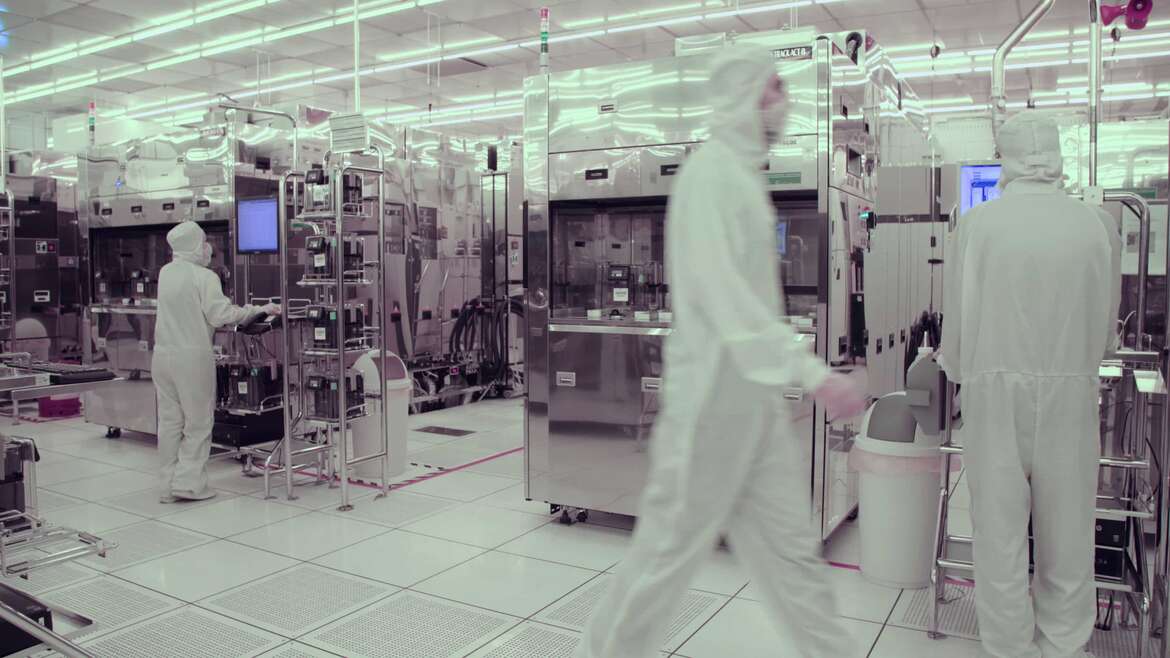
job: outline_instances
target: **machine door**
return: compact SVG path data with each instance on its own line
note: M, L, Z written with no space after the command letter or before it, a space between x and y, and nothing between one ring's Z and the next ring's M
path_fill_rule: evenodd
M662 346L669 329L583 325L551 325L550 330L550 390L548 470L532 484L533 496L550 502L629 515L633 515L644 486L648 463L648 439L657 413L662 379Z

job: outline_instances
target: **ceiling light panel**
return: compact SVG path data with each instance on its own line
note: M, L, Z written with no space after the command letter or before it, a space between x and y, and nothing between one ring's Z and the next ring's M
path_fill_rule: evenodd
M250 11L281 2L283 0L249 0L245 2L232 1L207 3L194 9L151 21L137 30L115 37L99 37L33 54L27 61L3 69L3 77L7 78L82 57L106 51L132 43L142 41L187 28L194 25Z

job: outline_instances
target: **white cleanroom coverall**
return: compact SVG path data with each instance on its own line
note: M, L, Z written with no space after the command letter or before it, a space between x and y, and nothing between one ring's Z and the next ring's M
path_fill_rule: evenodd
M765 117L759 105L767 83L775 80L776 63L767 51L738 46L723 50L712 63L709 99L714 106L710 139L683 164L669 201L666 225L666 255L673 299L673 333L665 342L663 403L650 438L650 471L631 548L606 595L595 610L576 653L579 658L647 658L657 656L673 613L687 591L690 578L710 554L720 533L726 531L730 546L763 596L772 622L798 652L776 654L815 657L863 656L836 615L836 603L826 566L819 556L819 529L811 524L809 465L787 415L781 387L800 386L811 392L838 380L808 348L797 344L793 330L784 322L776 243L776 216L760 166L766 160Z
M975 598L984 651L1001 658L1054 658L1081 655L1092 631L1096 610L1093 545L1099 453L1098 368L1103 357L1115 347L1115 327L1120 297L1120 238L1115 220L1101 209L1069 197L1064 190L1058 127L1039 113L1023 112L1005 122L996 136L1002 159L1002 197L976 207L960 220L946 264L945 319L940 361L952 381L962 382L964 461L969 482L974 530ZM1035 575L1029 596L1028 533L1029 518L1034 536Z
M211 252L204 233L197 223L187 221L168 231L167 240L173 252L173 260L161 269L158 281L158 301L151 375L156 387L158 410L158 444L160 463L159 497L202 498L210 496L206 466L210 451L215 397L215 366L212 342L213 328L245 321L263 309L253 306L236 306L224 295L218 276L207 267Z

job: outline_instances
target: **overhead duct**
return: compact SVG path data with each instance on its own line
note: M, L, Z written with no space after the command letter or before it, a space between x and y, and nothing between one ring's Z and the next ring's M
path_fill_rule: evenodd
M1055 0L1041 0L1023 20L1004 40L998 47L995 53L992 64L991 104L993 132L997 134L1000 126L1004 120L1007 107L1006 90L1005 82L1006 78L1006 60L1009 53L1034 27L1054 5Z

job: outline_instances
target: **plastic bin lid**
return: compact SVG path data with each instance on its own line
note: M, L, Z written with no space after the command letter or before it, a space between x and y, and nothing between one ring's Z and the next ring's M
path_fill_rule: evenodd
M854 440L854 448L866 452L894 457L921 458L938 458L941 454L939 446L919 443L908 443L877 440L858 435Z
M410 379L407 369L403 361L392 351L386 350L385 353L387 372L383 374L387 382L398 381L409 381ZM376 367L380 367L379 351L376 349L369 351L367 354L374 363Z

